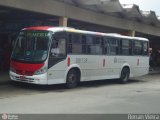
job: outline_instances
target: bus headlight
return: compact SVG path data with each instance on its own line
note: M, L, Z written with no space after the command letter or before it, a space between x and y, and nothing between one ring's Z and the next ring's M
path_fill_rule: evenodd
M47 68L48 67L44 66L43 67L34 73L34 75L37 75L42 74L46 72L47 72Z

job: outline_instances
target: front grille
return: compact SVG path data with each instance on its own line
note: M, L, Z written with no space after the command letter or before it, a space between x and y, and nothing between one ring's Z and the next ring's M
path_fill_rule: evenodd
M32 76L34 73L34 71L26 71L20 70L16 70L16 73L22 75Z
M25 75L31 76L35 73L33 71L25 71Z
M26 77L22 79L20 77L16 77L16 80L24 82L30 82L30 83L34 82L34 79L32 78L26 78Z

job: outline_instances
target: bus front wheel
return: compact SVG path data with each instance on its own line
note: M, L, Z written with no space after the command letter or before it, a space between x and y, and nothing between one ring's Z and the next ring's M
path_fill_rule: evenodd
M130 73L130 71L128 67L124 67L121 72L120 81L120 82L124 84L128 82L129 77Z
M72 89L70 88L75 88L78 84L78 77L77 73L74 69L72 70L71 70L68 72L66 84L67 88Z

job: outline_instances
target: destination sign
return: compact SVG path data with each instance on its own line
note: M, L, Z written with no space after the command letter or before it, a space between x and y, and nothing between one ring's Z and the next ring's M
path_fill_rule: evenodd
M48 32L24 32L24 31L20 33L20 35L24 35L28 37L48 37Z

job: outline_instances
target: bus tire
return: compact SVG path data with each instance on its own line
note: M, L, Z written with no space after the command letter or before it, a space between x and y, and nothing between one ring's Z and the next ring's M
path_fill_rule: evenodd
M69 71L67 75L66 86L66 87L70 89L73 88L77 87L79 78L78 79L77 71L73 69Z
M121 72L120 78L120 82L124 84L127 83L130 75L130 71L128 67L124 67Z

